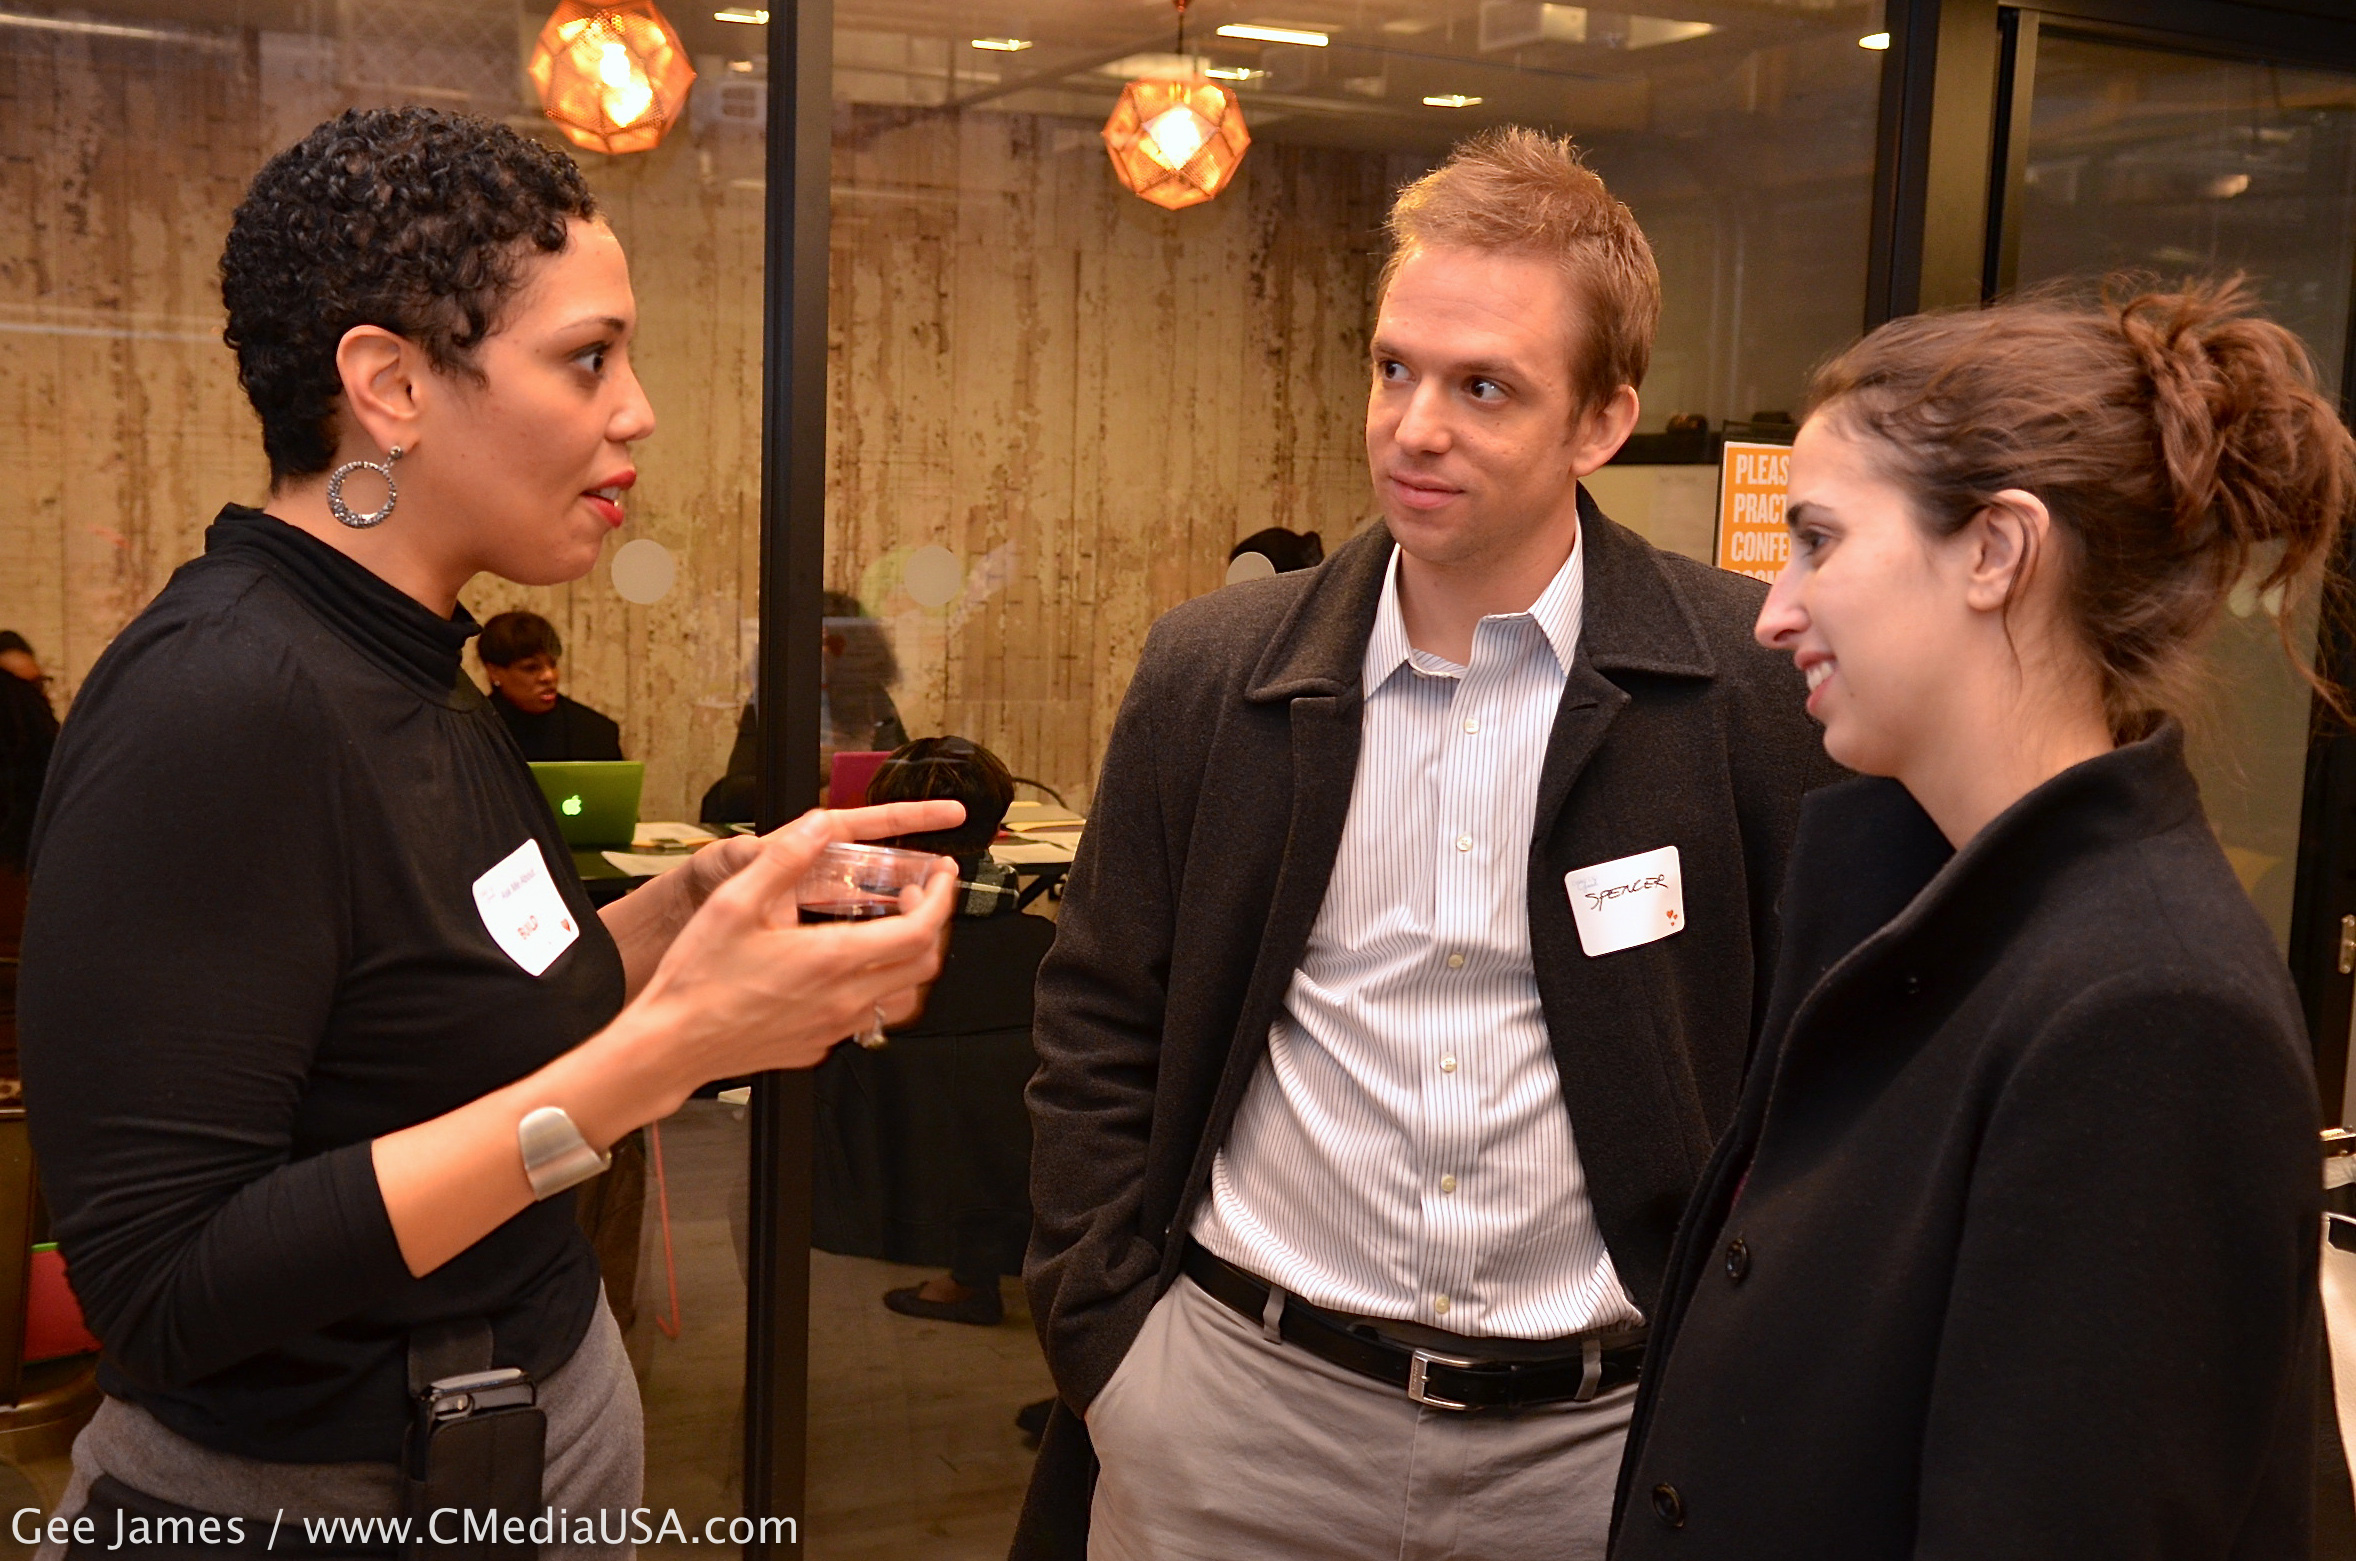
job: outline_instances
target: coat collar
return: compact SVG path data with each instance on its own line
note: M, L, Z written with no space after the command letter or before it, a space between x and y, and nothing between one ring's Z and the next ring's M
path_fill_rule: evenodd
M1568 675L1576 660L1583 601L1584 528L1580 528L1568 557L1536 601L1524 613L1495 615L1502 618L1524 618L1533 622L1562 673ZM1429 653L1416 651L1408 640L1398 599L1399 551L1392 549L1363 663L1362 689L1369 699L1402 665L1421 655L1424 671L1453 669L1454 676L1470 671Z
M2147 737L2071 767L2022 796L1958 851L1951 851L1919 804L1893 779L1859 778L1822 789L1806 798L1787 873L1782 918L1786 932L1776 993L1783 1014L1770 1013L1765 1033L1772 1037L1797 1008L1842 977L1907 947L1936 947L1939 969L1968 970L1983 950L2003 944L2058 874L2076 862L2165 832L2200 814L2198 787L2183 758L2183 729L2170 719Z
M1699 678L1714 676L1714 663L1694 617L1658 555L1645 541L1605 517L1582 485L1578 495L1585 593L1579 646L1585 659L1599 671L1621 670ZM1256 704L1339 694L1361 683L1366 652L1394 548L1387 526L1378 522L1341 547L1319 569L1273 638L1246 686L1245 699Z

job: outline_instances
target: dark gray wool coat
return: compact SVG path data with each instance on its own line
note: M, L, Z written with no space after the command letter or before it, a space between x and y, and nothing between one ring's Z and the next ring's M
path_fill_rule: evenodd
M1095 1464L1079 1414L1109 1378L1177 1268L1185 1234L1323 900L1347 815L1360 744L1363 660L1392 543L1379 526L1347 544L1320 568L1232 586L1177 608L1155 625L1118 719L1038 992L1033 1035L1042 1065L1032 1084L1034 1237L1024 1279L1059 1393L1013 1552L1018 1557L1082 1557ZM1541 773L1529 871L1529 922L1537 981L1596 1216L1623 1284L1649 1311L1679 1214L1732 1110L1772 965L1772 907L1805 788L1833 777L1793 666L1750 640L1762 586L1659 551L1604 517L1582 491L1584 623ZM1581 952L1563 881L1568 871L1667 845L1679 847L1688 919L1683 933L1597 959Z
M1897 782L1857 779L1809 798L1786 889L1781 962L1759 1051L1739 1111L1688 1217L1657 1312L1621 1486L1614 1559L2302 1561L2309 1553L2318 1358L2319 1114L2301 1012L2281 957L2206 823L2175 727L2056 776L1955 852Z

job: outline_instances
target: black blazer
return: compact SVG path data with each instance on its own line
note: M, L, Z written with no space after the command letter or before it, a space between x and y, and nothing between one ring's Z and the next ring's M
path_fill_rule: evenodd
M1034 1238L1025 1276L1045 1351L1066 1406L1086 1406L1111 1375L1179 1263L1185 1234L1324 898L1349 808L1360 744L1363 662L1392 542L1377 526L1316 569L1232 586L1179 607L1156 624L1121 710L1038 992L1034 1036L1042 1066L1032 1085ZM1795 668L1750 640L1762 586L1661 552L1604 518L1582 494L1584 625L1542 766L1530 856L1528 911L1537 981L1596 1216L1620 1277L1641 1306L1658 1289L1676 1220L1731 1110L1771 969L1772 904L1805 786L1830 777ZM1565 872L1673 843L1679 848L1689 925L1671 937L1597 959L1581 952L1564 885ZM1080 1556L1095 1465L1082 1422L1068 1407L1051 1418L1015 1552L1019 1556Z
M1678 1236L1620 1484L1615 1561L1649 1558L2105 1558L2293 1561L2308 1554L2320 1228L2319 1115L2300 1010L2281 958L2208 828L2173 726L2060 774L2017 803L1956 854L1896 782L1858 779L1809 798L1793 856L1769 1027L1736 1119Z

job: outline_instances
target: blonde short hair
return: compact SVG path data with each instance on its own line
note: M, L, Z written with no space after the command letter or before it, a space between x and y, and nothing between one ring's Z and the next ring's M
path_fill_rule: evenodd
M1584 338L1573 349L1572 375L1586 405L1601 404L1622 385L1640 386L1649 363L1660 312L1660 274L1648 242L1627 206L1613 197L1571 140L1516 125L1487 130L1460 144L1444 164L1401 189L1385 224L1393 247L1379 279L1378 302L1406 258L1420 249L1452 247L1530 255L1555 259L1589 313Z

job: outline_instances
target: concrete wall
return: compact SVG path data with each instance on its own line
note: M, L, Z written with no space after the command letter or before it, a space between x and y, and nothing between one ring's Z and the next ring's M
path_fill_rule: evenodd
M962 731L1081 804L1146 628L1162 610L1219 583L1231 541L1270 523L1345 535L1367 507L1359 444L1368 291L1380 211L1401 168L1377 154L1261 145L1232 191L1207 208L1165 214L1116 187L1090 122L981 112L913 121L862 108L838 119L828 579L891 623L904 674L896 694L910 732ZM299 34L191 27L154 42L0 28L0 350L0 623L30 637L70 695L108 641L189 556L221 502L263 500L267 476L220 328L215 266L231 211L265 155L346 104L398 100L398 88L357 79L335 43ZM737 128L682 127L654 154L581 159L630 254L644 320L638 363L662 424L643 450L628 537L653 537L678 557L678 585L652 606L623 602L605 571L553 590L479 580L465 598L478 617L512 606L545 612L567 639L569 690L622 721L627 751L648 760L647 816L686 816L722 764L748 684L756 604L762 169L759 138ZM963 574L955 600L926 608L901 589L900 563L927 545L949 549Z

